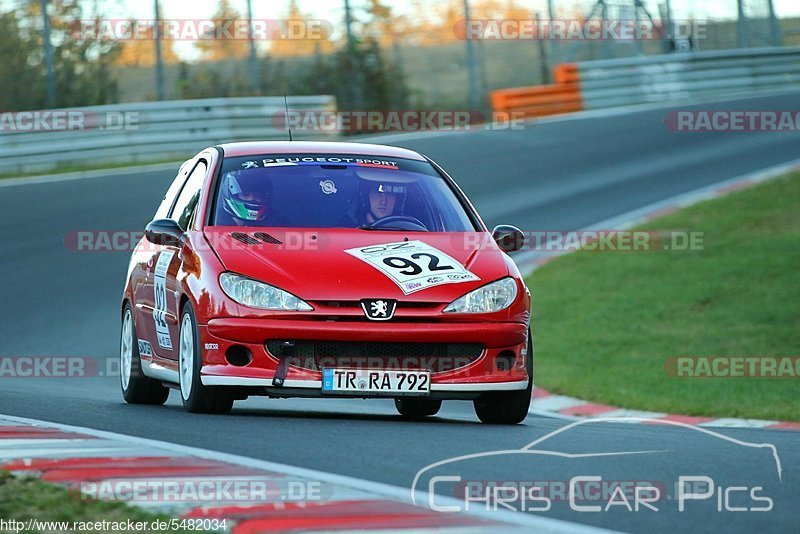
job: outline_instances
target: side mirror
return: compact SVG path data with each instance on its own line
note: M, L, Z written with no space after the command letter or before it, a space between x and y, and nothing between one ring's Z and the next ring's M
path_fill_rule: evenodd
M156 219L147 224L145 231L145 237L153 244L169 246L179 246L184 232L180 228L176 222L170 219Z
M521 230L511 225L500 225L495 227L492 233L492 237L499 247L502 250L508 253L520 251L523 247L525 242L525 237Z

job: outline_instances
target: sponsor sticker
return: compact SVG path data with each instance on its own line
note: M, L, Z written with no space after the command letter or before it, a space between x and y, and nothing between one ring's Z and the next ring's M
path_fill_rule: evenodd
M329 164L340 166L374 167L395 170L399 169L397 161L341 156L316 156L298 157L288 156L279 158L266 158L261 160L260 164L256 161L248 161L242 164L245 169L290 166L295 166Z
M337 193L336 184L331 180L325 180L319 182L322 192L327 195L333 194Z
M138 347L140 356L152 356L152 350L151 345L148 341L142 340L138 340Z

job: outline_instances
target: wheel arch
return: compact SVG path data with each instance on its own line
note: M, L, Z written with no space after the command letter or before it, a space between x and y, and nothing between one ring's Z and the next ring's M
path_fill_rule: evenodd
M179 304L178 308L179 314L182 314L184 308L187 303L191 304L194 308L195 307L192 301L189 297L185 292L182 292L179 300Z

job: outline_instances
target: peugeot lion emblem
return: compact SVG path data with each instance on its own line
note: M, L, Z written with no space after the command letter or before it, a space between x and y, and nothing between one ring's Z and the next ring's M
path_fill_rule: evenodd
M397 303L395 300L383 299L365 299L361 301L361 306L365 314L368 319L378 321L391 319L393 317Z

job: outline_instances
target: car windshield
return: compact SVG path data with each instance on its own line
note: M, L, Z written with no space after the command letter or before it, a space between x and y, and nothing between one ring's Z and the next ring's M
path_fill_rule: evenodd
M212 225L299 228L359 228L365 230L394 230L452 232L472 231L476 229L467 213L443 177L427 162L397 158L393 159L351 155L313 154L292 155L283 154L226 158L218 181Z

